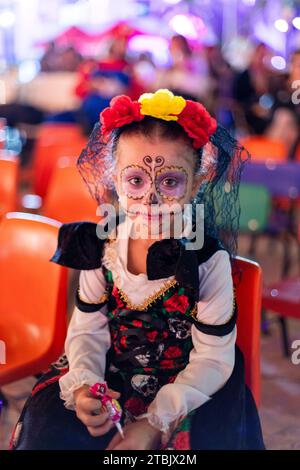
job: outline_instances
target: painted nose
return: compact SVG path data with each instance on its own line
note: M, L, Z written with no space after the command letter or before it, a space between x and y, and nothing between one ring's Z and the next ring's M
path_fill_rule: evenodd
M158 204L158 199L156 194L152 192L151 192L149 196L149 204L154 205L154 204Z

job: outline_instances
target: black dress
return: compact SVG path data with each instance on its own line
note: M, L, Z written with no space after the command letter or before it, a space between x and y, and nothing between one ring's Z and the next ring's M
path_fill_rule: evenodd
M111 347L106 356L106 380L111 388L121 393L120 403L123 409L123 421L131 420L147 411L147 407L163 385L173 382L178 374L188 364L190 352L193 346L190 333L191 326L195 325L200 331L208 335L223 336L231 332L235 326L237 313L236 306L228 323L221 325L209 325L198 322L194 313L199 294L198 266L209 259L222 245L216 240L207 236L202 250L185 251L184 240L167 239L156 242L148 249L147 272L149 279L167 277L175 274L175 280L142 311L130 309L122 298L114 282L111 271L102 266L107 285L107 299L101 304L87 304L76 295L76 306L85 313L99 310L106 302L111 336ZM245 385L243 355L236 345L234 370L226 384L201 406L184 417L162 448L186 450L215 449L264 449L260 423L255 403L249 388ZM25 405L12 437L11 448L15 450L77 449L88 450L105 449L116 431L112 429L109 433L101 437L92 437L73 411L66 409L59 395L59 378L68 371L68 361L63 355L37 383ZM95 269L101 266L101 255L105 242L96 237L95 224L89 223L64 224L60 230L58 248L51 261L77 269ZM135 387L132 378L138 375L145 379ZM147 357L144 367L140 357Z

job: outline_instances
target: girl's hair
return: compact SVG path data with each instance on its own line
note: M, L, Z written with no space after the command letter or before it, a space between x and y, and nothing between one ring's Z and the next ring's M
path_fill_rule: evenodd
M99 121L95 126L87 145L79 157L77 164L78 168L92 195L99 203L112 203L118 210L117 197L112 176L115 170L115 166L119 140L122 135L142 135L148 137L158 136L163 139L180 140L188 145L194 154L195 158L195 173L202 176L198 192L192 203L194 218L198 204L204 204L204 225L205 233L219 239L230 255L235 255L237 250L237 239L240 210L238 194L241 172L245 163L249 157L249 153L229 133L226 129L219 125L207 144L202 148L196 151L192 146L192 142L180 125L174 121L166 121L151 117L145 116L142 121L136 122L115 129L111 132L108 142L103 136Z
M190 148L194 158L195 163L194 168L195 175L199 172L201 165L202 149L195 150L192 145L192 139L187 135L182 126L181 126L175 121L170 121L160 120L146 115L143 120L138 122L133 122L120 128L114 129L112 136L112 155L116 162L116 154L119 141L121 136L127 136L140 135L149 139L154 138L170 141L180 141Z

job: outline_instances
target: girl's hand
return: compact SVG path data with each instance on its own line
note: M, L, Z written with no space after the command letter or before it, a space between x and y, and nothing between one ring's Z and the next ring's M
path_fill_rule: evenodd
M99 400L91 396L88 385L84 385L74 392L75 403L76 407L76 414L79 419L86 425L89 432L93 437L101 436L107 433L114 425L109 416L108 412L103 408ZM121 395L119 393L109 389L107 393L110 397L118 399Z
M106 450L152 450L159 449L161 441L161 432L149 424L148 420L145 418L132 423L131 423L123 427L124 435L124 439L120 436L119 432L116 433L109 444Z

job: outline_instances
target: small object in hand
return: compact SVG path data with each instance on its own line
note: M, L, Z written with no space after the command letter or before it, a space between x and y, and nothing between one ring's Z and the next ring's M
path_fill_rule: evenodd
M90 393L95 397L99 399L102 405L109 412L109 416L112 421L116 426L122 438L124 439L124 433L120 423L120 420L122 415L122 411L121 407L119 403L116 399L111 398L107 393L108 388L106 382L102 383L96 383L89 388Z

